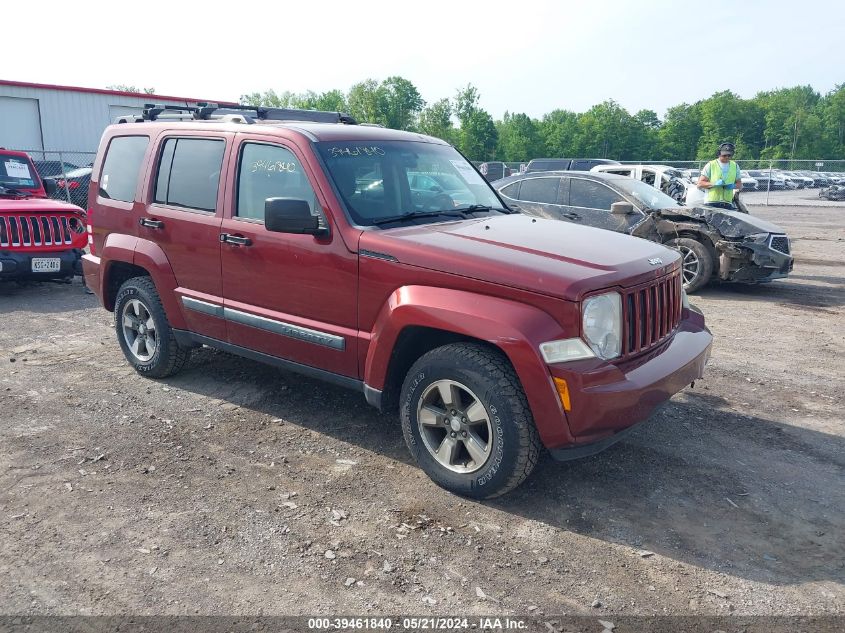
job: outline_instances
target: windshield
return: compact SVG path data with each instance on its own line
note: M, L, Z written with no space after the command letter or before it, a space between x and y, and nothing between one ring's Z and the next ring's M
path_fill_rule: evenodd
M0 186L7 188L18 189L34 189L39 187L38 178L28 159L20 156L0 155Z
M452 212L456 209L477 205L499 209L503 205L480 174L451 146L423 142L401 141L383 141L364 145L360 142L318 142L316 146L354 222L366 226L377 224L379 220L407 213L420 213L440 211ZM428 219L438 221L437 215Z
M652 209L663 209L680 206L678 202L658 189L641 181L633 179L621 178L613 181L615 187L635 200L642 206Z

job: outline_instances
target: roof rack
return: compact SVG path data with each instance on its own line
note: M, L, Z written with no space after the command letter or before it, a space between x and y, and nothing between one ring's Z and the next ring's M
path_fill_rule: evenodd
M145 121L153 121L161 119L180 120L219 120L239 122L251 124L260 121L304 121L356 125L357 121L348 114L337 112L280 108L244 105L221 105L201 102L194 106L182 106L159 104L145 104L141 117L133 116L119 117L117 123ZM242 114L249 111L250 115Z

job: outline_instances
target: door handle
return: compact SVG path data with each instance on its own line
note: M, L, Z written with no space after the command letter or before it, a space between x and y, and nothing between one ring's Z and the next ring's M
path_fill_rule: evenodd
M139 224L144 227L156 229L160 229L164 228L164 224L162 221L153 219L146 218L142 218L139 220Z
M226 234L224 233L219 235L220 242L234 245L243 246L249 246L252 244L252 240L250 238L238 235Z
M573 220L579 220L582 218L579 214L571 212L567 212L562 214L563 217Z

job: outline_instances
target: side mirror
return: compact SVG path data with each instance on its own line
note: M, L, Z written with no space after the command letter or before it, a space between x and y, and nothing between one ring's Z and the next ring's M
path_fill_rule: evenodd
M265 227L268 231L295 234L321 234L326 230L319 227L319 218L311 214L309 204L304 200L278 197L276 198L266 198L265 203Z
M53 195L58 189L56 180L53 178L44 178L43 183L46 193L49 196Z
M629 215L634 213L634 208L632 203L625 201L620 201L611 204L611 214L615 215L624 216Z

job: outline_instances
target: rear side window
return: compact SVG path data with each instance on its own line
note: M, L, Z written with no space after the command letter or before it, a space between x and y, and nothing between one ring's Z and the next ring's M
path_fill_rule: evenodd
M518 200L520 185L522 181L517 181L506 186L501 189L500 193L514 200Z
M280 146L254 143L245 143L242 148L238 176L238 193L236 215L241 218L264 221L265 199L276 197L304 200L308 203L312 214L319 217L323 226L322 212L314 191L299 161L291 151Z
M143 136L121 136L112 138L108 147L99 182L99 197L127 202L133 202L139 178L141 165L149 142L149 137Z
M605 185L597 182L581 179L572 179L570 185L570 206L585 208L599 209L609 211L613 203L625 200L621 196Z
M226 141L220 139L180 138L170 138L165 141L162 151L156 181L155 202L168 205L211 212L216 210L218 189Z
M519 200L540 203L546 203L553 204L557 203L558 187L560 178L531 178L523 181L519 191Z

